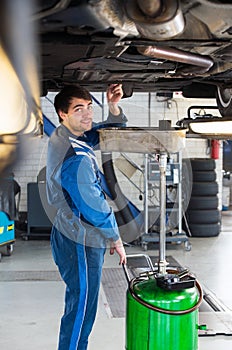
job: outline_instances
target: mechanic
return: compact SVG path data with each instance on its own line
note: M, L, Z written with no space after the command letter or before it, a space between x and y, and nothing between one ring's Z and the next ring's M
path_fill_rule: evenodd
M120 264L126 264L126 255L114 214L105 197L101 184L99 170L94 149L98 145L99 137L98 129L116 123L124 126L127 120L118 104L123 94L122 84L111 84L108 88L106 93L109 110L107 121L100 123L92 123L93 115L92 97L88 90L80 86L66 85L55 97L54 105L59 118L60 124L51 135L48 146L47 169L46 173L47 179L47 194L49 203L56 208L57 212L51 234L51 246L54 260L57 265L62 278L66 285L65 304L64 314L61 320L58 350L87 350L89 335L92 329L96 314L103 261L108 242L110 246L110 255L116 251L119 256Z

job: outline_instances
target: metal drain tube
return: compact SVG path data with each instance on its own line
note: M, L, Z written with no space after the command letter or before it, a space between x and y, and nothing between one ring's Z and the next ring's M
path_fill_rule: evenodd
M188 64L197 67L201 68L200 71L202 73L207 72L214 64L213 60L206 56L202 56L197 54L185 52L185 51L173 48L168 47L156 46L150 46L146 47L142 46L137 48L138 52L145 56L153 58L157 58ZM194 70L184 69L180 70L185 74L193 74L197 69L195 68Z

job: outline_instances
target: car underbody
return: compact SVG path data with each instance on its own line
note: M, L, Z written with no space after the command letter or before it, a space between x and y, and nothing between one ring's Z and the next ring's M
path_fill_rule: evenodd
M39 39L41 54L41 72L44 94L48 90L56 90L66 84L79 83L95 91L103 91L110 82L123 82L125 96L129 96L135 91L145 92L164 91L183 91L184 95L191 97L214 97L218 95L218 91L229 92L232 85L232 5L230 1L216 1L201 0L191 1L183 0L179 1L157 0L144 1L140 0L109 0L73 1L39 1L39 8L34 16L38 25Z
M1 97L0 136L0 145L7 151L1 157L4 163L11 163L15 156L11 151L17 149L18 135L29 128L28 132L41 133L43 123L39 97L44 96L50 91L57 91L67 84L80 84L92 91L105 91L109 83L122 83L125 98L136 92L149 92L170 93L181 90L184 97L205 98L216 98L218 107L222 117L232 119L232 2L227 0L60 0L1 0L0 5L1 16L0 31L0 50L2 74L0 80L4 93ZM11 101L16 97L18 104L13 105ZM22 109L21 102L24 98L25 103ZM1 106L6 105L5 112Z

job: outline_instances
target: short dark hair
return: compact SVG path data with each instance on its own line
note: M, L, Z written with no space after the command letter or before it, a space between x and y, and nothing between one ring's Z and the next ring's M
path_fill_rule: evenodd
M86 100L87 101L92 101L92 99L91 95L89 91L83 87L79 85L66 85L55 97L54 102L54 106L57 114L58 114L60 124L62 122L62 118L60 117L58 112L61 110L62 111L66 113L68 112L68 109L70 105L73 98L77 98Z

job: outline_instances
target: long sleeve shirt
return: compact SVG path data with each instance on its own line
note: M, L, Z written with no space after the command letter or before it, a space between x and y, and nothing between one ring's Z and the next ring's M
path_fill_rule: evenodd
M101 185L101 181L96 156L93 150L99 145L99 136L98 129L112 125L125 125L127 120L121 110L121 114L117 117L110 114L105 122L97 123L93 123L92 129L80 137L74 136L62 123L54 132L50 138L48 147L47 168L47 194L49 203L57 209L57 213L54 222L54 224L59 231L70 239L83 244L94 247L104 247L108 239L115 241L119 238L119 233L114 214L106 199Z

